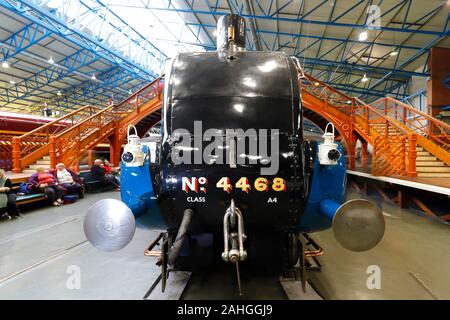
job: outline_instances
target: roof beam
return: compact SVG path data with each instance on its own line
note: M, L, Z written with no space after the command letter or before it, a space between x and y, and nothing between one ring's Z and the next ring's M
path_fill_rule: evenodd
M44 2L41 0L15 0L0 0L0 6L18 14L41 26L51 30L54 33L61 36L80 47L87 49L106 60L118 66L121 66L129 71L149 80L155 78L156 74L151 71L148 67L140 64L139 56L128 57L117 50L113 49L101 38L102 34L100 33L90 35L80 29L79 22L79 16L75 19L70 20L67 11L70 7L66 0L63 1L63 7L60 11L47 9L39 4ZM128 37L128 54L135 48L142 52L143 44L140 46L138 40ZM125 30L118 27L114 29L116 32L115 37L126 38L131 29ZM91 8L84 6L84 4L76 0L80 9L86 14L92 10ZM97 18L104 21L112 16L108 16L103 11L103 15L97 14L99 12L94 12ZM111 11L104 9L108 14Z
M30 23L18 31L14 32L7 38L1 41L0 42L0 46L2 46L0 53L0 61L6 61L14 57L22 52L27 49L38 43L49 36L54 32L46 28L34 23Z
M294 18L278 17L266 15L256 15L242 14L243 18L278 21L294 23L304 23L314 25L331 26L339 28L366 29L368 27L364 24L348 23L341 23L326 21L313 20L309 19L305 19L306 14L299 18ZM389 27L373 26L372 29L374 30L389 31L405 33L413 33L418 34L438 36L442 36L444 33L439 31L429 30L413 30L406 28L397 28ZM145 7L148 9L152 10L180 12L191 13L195 13L199 15L223 15L228 14L228 12L220 11L210 12L212 11L197 10L177 9L165 7Z

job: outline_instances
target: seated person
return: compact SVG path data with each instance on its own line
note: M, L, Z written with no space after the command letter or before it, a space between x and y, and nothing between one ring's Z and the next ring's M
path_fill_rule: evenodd
M103 167L105 171L105 176L115 180L118 185L120 185L120 181L118 176L118 172L113 169L111 164L110 163L107 159L104 159L103 162Z
M6 208L6 213L1 216L9 220L17 218L23 218L23 216L20 212L16 202L17 195L12 191L12 185L11 180L7 178L4 170L0 168L0 209Z
M38 192L44 192L46 195L49 202L56 206L60 206L63 202L62 198L65 190L59 186L57 181L55 177L50 172L46 172L43 167L38 168L36 173L29 177L28 182L31 186L31 191Z
M103 162L101 159L96 159L93 166L91 167L90 172L87 176L86 180L89 181L101 181L108 185L110 185L116 188L116 190L120 190L120 186L114 178L111 178L111 176L107 176L105 170Z
M72 195L77 194L80 198L84 198L84 190L78 175L73 170L67 169L63 163L56 164L56 170L52 170L51 172L56 179L59 185L65 190L67 194Z

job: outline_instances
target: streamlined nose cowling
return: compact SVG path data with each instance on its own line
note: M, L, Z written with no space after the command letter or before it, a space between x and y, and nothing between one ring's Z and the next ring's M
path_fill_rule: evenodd
M352 200L345 203L346 169L341 146L334 142L334 132L324 134L324 141L308 143L303 140L302 111L298 61L281 52L245 52L245 20L237 15L228 15L219 19L217 33L218 45L217 52L181 53L167 64L165 73L161 128L161 141L157 144L155 155L149 156L147 148L141 147L138 137L130 137L122 164L122 199L128 206L111 199L102 201L89 208L84 227L87 238L95 246L104 250L116 250L126 245L134 235L135 224L133 215L148 211L153 215L162 217L170 234L182 240L188 235L220 233L224 225L230 247L224 250L225 261L238 260L242 257L255 256L255 252L240 245L245 241L265 255L274 252L287 252L285 238L276 244L284 247L268 250L251 236L259 234L263 240L271 233L292 236L299 232L312 232L332 227L335 237L345 248L356 251L368 250L378 244L384 233L384 220L380 209L366 200ZM226 144L228 130L244 132L242 149L232 148ZM233 221L238 217L245 228L240 237L233 238L233 234L239 234ZM220 146L207 158L209 143L216 137ZM202 180L201 188L185 188L186 178L193 185ZM267 188L257 188L258 178L267 180ZM236 186L241 180L252 187L245 191ZM266 129L266 153L261 152L261 143ZM283 188L273 188L276 179L283 182ZM222 180L232 185L231 190L224 190ZM276 163L276 170L270 173L264 170ZM215 132L214 138L205 138L205 132ZM252 142L258 144L256 149L249 146ZM184 136L190 137L182 143Z

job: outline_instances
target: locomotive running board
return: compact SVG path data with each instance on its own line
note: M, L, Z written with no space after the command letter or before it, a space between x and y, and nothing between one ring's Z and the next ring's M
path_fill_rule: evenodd
M284 278L280 278L280 283L287 296L289 300L324 300L314 289L307 281L306 283L306 291L303 291L302 285L302 281L294 279Z
M188 283L192 273L190 272L184 271L168 270L169 274L164 292L162 292L162 283L160 280L161 275L159 276L146 294L143 299L146 300L179 300L181 297Z

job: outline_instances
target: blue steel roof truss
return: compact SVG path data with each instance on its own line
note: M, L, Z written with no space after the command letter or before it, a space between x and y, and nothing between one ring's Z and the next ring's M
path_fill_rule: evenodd
M44 65L38 70L30 70L33 74L21 79L14 84L0 85L0 108L11 106L30 105L38 110L44 100L62 110L71 110L83 104L103 104L113 96L115 101L122 98L158 75L154 66L162 65L167 56L151 39L142 35L120 15L120 7L136 7L146 11L168 31L172 38L166 40L186 47L194 45L209 50L215 50L214 28L218 17L229 12L237 13L254 22L256 35L265 50L282 50L298 57L306 70L324 82L348 93L370 101L389 94L409 102L407 91L411 76L427 77L428 50L449 35L449 13L440 30L428 27L428 23L442 10L449 11L445 6L447 1L437 1L419 16L412 16L413 0L356 0L342 8L344 1L339 2L340 10L335 9L338 1L324 0L252 0L253 8L249 11L243 0L162 0L158 2L147 0L111 5L105 0L61 0L61 7L47 7L48 0L0 0L0 5L7 13L28 20L21 29L13 32L6 38L0 41L0 62L9 60L12 68L19 59L28 59L34 48L41 46L50 39L69 43L76 50L51 64ZM171 13L183 19L181 32L173 32L168 24L158 16L159 11ZM385 6L381 16L383 24L368 26L369 13L368 8L372 5ZM371 40L358 41L355 37L355 32L371 30ZM402 39L396 42L387 40L387 33L399 34ZM422 44L410 40L415 34L429 39ZM255 50L249 27L247 43L249 50ZM424 63L422 70L411 67L418 58ZM77 15L70 14L71 5L76 5ZM394 57L388 55L391 48L399 53ZM360 81L365 73L369 79L365 84ZM309 32L316 26L323 31L314 33ZM376 57L375 50L381 48L384 53ZM185 40L185 34L193 35L192 41ZM345 32L337 34L330 28L336 28ZM90 79L92 70L95 70L96 79ZM103 28L113 31L105 36ZM100 62L104 70L97 70ZM91 26L89 34L84 31ZM319 18L319 11L325 18Z

